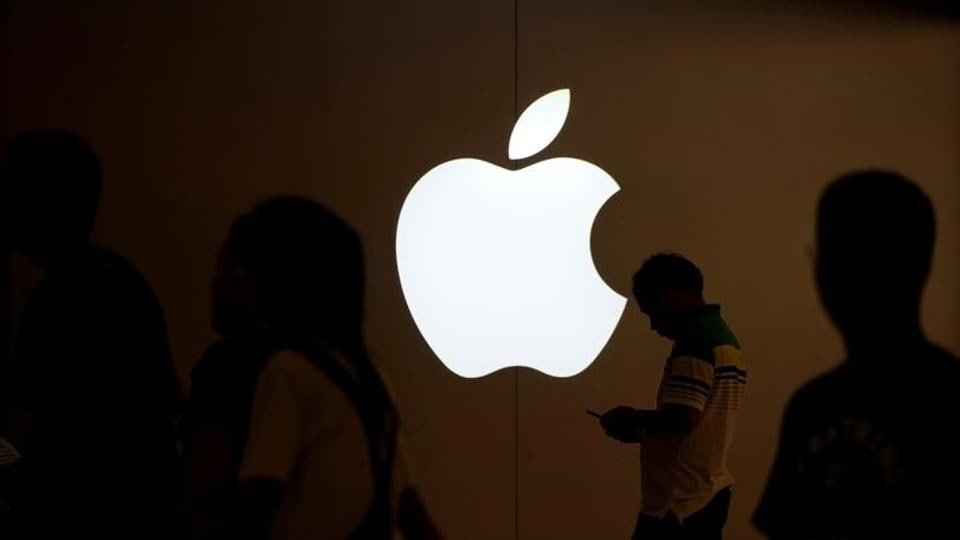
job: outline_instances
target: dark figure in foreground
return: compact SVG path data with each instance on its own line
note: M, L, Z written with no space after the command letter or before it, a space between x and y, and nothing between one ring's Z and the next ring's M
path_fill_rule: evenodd
M754 522L771 539L960 538L960 523L956 515L959 502L960 469L955 465L960 448L954 425L960 413L956 392L960 384L960 362L925 339L920 322L921 293L930 271L936 225L931 202L914 183L894 173L872 171L850 174L832 183L821 196L817 219L816 278L822 304L842 336L848 357L840 366L808 383L795 394L785 411L777 456Z
M100 164L94 152L77 136L59 131L34 131L17 136L7 145L2 182L11 243L43 268L45 279L30 295L19 323L11 388L13 414L7 431L23 455L21 483L12 503L16 538L168 538L175 494L176 447L174 427L178 390L169 352L164 317L150 287L130 263L107 250L94 246L90 238L101 187Z
M367 353L363 336L364 267L360 238L348 225L317 203L301 198L287 197L268 200L235 222L221 251L212 291L212 323L224 339L213 346L194 373L194 387L187 410L188 445L182 533L186 537L301 539L328 538L389 539L397 526L407 538L439 538L418 495L406 480L397 448L398 420L392 398Z
M746 382L745 366L738 342L720 314L720 306L704 303L702 275L694 264L679 255L659 253L647 260L634 277L634 295L642 312L650 319L651 329L675 343L667 359L657 396L657 409L639 410L623 406L611 409L599 420L609 436L626 443L641 443L642 503L633 537L637 540L686 539L720 539L728 514L733 478L726 466L726 458L732 441L737 413Z

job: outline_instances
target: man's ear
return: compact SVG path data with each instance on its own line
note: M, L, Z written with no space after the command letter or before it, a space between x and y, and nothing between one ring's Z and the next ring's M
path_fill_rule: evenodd
M674 287L667 287L659 293L657 301L662 310L671 313L675 312L678 307L682 304L684 291L681 290Z

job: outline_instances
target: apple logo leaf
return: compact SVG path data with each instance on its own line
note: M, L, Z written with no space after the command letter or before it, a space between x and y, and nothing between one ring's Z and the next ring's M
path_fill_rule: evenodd
M548 146L556 137L562 129L568 114L570 102L570 90L565 88L553 91L537 99L524 110L515 123L509 142L508 155L511 160L518 160L527 158L539 152Z

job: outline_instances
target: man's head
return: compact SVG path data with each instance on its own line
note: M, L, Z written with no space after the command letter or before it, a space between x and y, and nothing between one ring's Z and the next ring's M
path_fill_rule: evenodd
M703 277L699 269L690 261L678 254L660 253L649 257L633 277L633 293L641 311L649 318L651 328L659 334L670 339L675 339L684 321L703 305Z
M930 200L913 182L896 173L880 171L863 171L845 175L829 185L820 198L817 216L816 236L817 240L816 277L822 303L841 333L848 337L863 336L894 324L919 325L920 296L930 270L935 234L934 212Z
M101 166L96 154L81 138L71 133L55 130L38 130L23 133L10 140L6 146L3 165L3 193L7 202L6 210L11 244L42 262L57 252L87 242L92 231L95 214L101 191Z

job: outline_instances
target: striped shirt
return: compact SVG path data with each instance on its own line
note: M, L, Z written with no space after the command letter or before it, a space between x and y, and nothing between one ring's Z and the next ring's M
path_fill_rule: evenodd
M0 471L8 467L12 467L19 463L21 456L15 447L0 436ZM4 520L7 514L11 509L6 499L8 495L4 490L0 490L0 523Z
M642 496L641 513L661 518L671 511L681 521L701 509L721 490L733 484L733 478L726 466L726 459L733 439L736 417L744 391L747 375L739 343L721 316L719 305L705 305L682 329L667 360L657 395L657 408L671 404L687 406L702 412L701 420L689 434L667 438L647 438L641 446Z
M13 465L20 461L21 455L14 446L0 436L0 467Z

